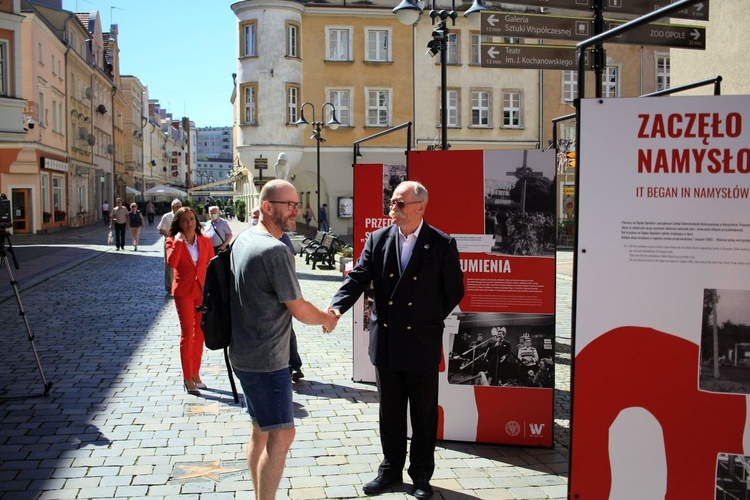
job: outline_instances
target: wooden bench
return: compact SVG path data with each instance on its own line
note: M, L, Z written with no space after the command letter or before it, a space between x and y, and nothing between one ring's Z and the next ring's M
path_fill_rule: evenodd
M300 245L300 256L306 256L306 250L312 246L314 247L320 245L322 242L324 237L327 233L322 231L318 231L313 239L308 237L304 239Z
M333 268L335 265L335 256L340 244L338 237L330 233L325 233L323 239L319 245L315 246L311 246L305 249L306 264L312 262L312 269L315 269L317 264L325 265Z

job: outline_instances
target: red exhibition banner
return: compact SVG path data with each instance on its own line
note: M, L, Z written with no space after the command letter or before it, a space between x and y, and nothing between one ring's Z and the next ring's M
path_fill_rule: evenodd
M574 304L574 356L571 443L570 497L584 499L745 499L750 488L750 420L748 416L750 385L750 209L750 96L740 95L602 99L581 100L577 220L578 242Z

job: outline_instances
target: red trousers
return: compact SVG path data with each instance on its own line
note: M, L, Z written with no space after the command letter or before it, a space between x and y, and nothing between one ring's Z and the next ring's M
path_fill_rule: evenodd
M200 370L204 344L204 335L200 325L203 314L196 311L196 307L202 304L202 295L200 291L200 287L195 286L195 292L191 296L181 297L174 297L174 300L179 318L181 334L180 339L180 351L183 379L188 380L199 374Z

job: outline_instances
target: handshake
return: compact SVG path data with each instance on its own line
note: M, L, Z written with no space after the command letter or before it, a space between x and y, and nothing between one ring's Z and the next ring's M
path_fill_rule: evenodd
M338 309L334 309L329 306L325 310L327 317L323 319L322 325L322 329L323 333L329 333L333 331L337 325L339 319L342 315Z

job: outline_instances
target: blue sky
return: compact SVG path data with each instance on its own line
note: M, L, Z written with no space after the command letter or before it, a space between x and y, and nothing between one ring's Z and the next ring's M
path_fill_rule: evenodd
M237 0L185 0L177 2L170 0L63 0L63 9L75 12L90 12L98 9L104 31L108 32L112 23L118 24L121 74L136 76L149 90L149 97L160 101L161 105L176 118L187 116L199 127L232 125L231 93L233 88L231 75L236 72L236 18L230 7Z

